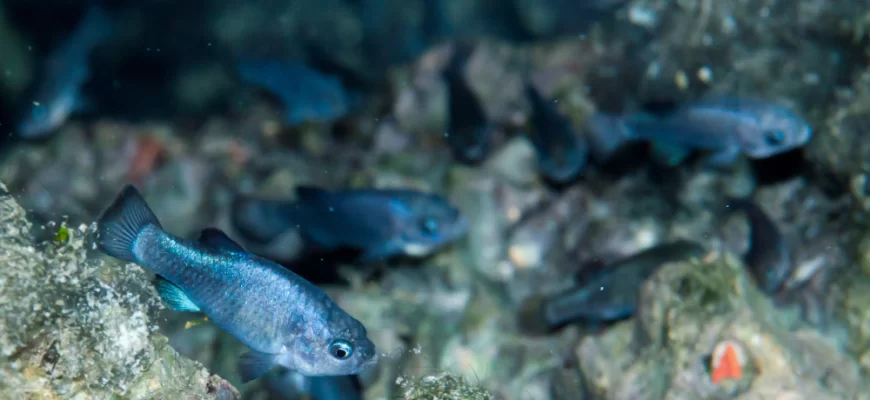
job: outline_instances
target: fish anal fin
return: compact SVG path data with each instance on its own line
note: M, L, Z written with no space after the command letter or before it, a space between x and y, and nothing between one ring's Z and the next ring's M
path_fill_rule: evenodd
M266 374L274 367L278 365L276 354L263 353L254 351L250 351L241 355L239 362L239 372L243 383L246 383L256 379Z

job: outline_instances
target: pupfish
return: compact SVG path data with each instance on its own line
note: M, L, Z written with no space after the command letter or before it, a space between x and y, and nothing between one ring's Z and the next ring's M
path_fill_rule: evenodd
M27 104L17 128L18 135L24 138L33 139L48 136L64 123L74 112L88 108L88 102L82 98L81 88L90 77L89 57L94 49L108 38L111 33L111 21L103 9L97 6L91 6L86 12L72 34L46 57L39 79L26 98Z
M202 312L216 325L242 342L252 350L242 355L239 365L242 381L248 382L261 376L279 364L307 376L349 375L359 373L377 362L378 356L363 324L345 312L321 289L287 269L267 259L251 254L221 231L213 227L203 230L198 240L189 240L167 233L138 191L128 184L98 219L98 248L110 256L137 264L157 275L155 285L161 298L168 308L178 311Z
M708 159L708 164L714 166L730 165L741 153L753 159L763 159L801 147L812 138L812 129L809 123L789 108L756 98L736 97L710 97L682 106L671 112L660 115L642 113L626 116L617 116L600 113L593 115L588 123L596 153L605 158L627 141L648 141L653 143L653 156L669 165L678 165L694 150L702 150L714 153Z
M289 125L294 126L309 122L318 123L328 123L342 118L348 114L354 99L347 92L337 77L322 73L301 63L270 60L246 60L238 62L238 71L243 80L260 87L277 96L284 105L284 119Z
M586 321L594 323L613 321L631 317L637 308L641 285L660 267L665 264L693 257L701 257L706 250L699 244L691 241L682 240L656 246L605 266L594 272L578 275L576 286L566 291L545 297L536 296L527 301L521 306L520 319L523 328L531 332L549 332L576 321Z
M745 262L761 290L770 295L777 294L793 274L795 264L789 238L781 233L775 223L760 206L750 200L742 199L728 199L728 213L742 211L746 216L750 228L749 247L744 257Z
M319 250L355 249L361 252L360 260L364 262L379 260L398 255L423 257L462 237L468 229L468 218L441 196L407 189L351 189L331 191L313 187L296 187L296 201L277 201L240 196L234 201L232 217L234 227L247 238L264 243L291 229L297 229L304 238Z
M441 73L447 87L447 141L453 153L460 161L468 163L475 163L484 159L489 152L494 126L489 119L479 99L467 82L463 72L465 65L470 57L472 50L469 45L457 44L454 48L454 53L451 60Z
M582 171L586 164L588 156L588 149L586 141L574 131L569 120L560 114L552 102L545 100L531 82L527 82L525 88L526 96L531 104L531 120L526 132L536 150L539 169L545 177L557 183L565 183L577 177Z

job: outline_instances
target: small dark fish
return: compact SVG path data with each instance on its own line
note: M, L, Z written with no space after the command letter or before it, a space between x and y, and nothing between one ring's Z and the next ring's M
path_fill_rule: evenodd
M561 115L553 104L545 100L531 83L527 82L525 88L526 96L531 104L531 121L528 134L537 152L539 169L549 179L557 183L565 183L577 177L582 171L586 164L588 156L588 147L584 138L578 136L567 119Z
M544 333L549 332L574 321L607 322L631 317L636 311L641 286L658 268L667 263L704 255L705 250L699 243L681 240L653 247L609 265L594 273L582 275L575 288L549 297L534 297L523 305L520 315L520 320L525 330L536 333Z
M243 354L239 364L242 380L246 382L257 378L279 364L307 376L355 374L373 365L378 359L374 344L368 339L366 328L332 301L324 291L285 268L271 261L251 254L219 230L212 228L203 230L198 241L182 239L164 231L156 217L133 186L127 185L99 219L97 244L102 251L113 257L138 264L157 275L156 282L157 291L166 305L176 311L203 312L219 327L250 347L253 351Z
M707 162L711 165L722 166L732 163L741 152L753 159L766 158L801 147L811 139L812 129L808 122L786 107L758 99L733 97L716 97L697 101L662 116L639 114L624 117L601 114L592 115L589 124L594 151L605 158L627 141L653 141L655 157L670 165L676 165L682 162L692 150L703 150L714 152Z
M81 88L90 77L89 58L94 48L108 38L111 32L111 21L103 9L97 6L90 6L72 35L48 55L44 62L43 69L32 91L27 97L28 103L19 123L17 131L19 136L30 139L48 136L64 123L71 114L87 108L87 102L81 97Z
M781 234L773 220L755 203L749 200L741 199L729 199L728 204L728 213L743 211L748 221L750 230L749 248L743 259L763 291L771 296L777 294L791 276L795 268L790 242L786 236Z
M235 201L232 212L233 224L240 233L262 243L273 239L276 235L295 228L309 241L320 250L330 251L346 248L361 251L360 261L366 262L384 259L401 254L414 257L421 257L429 254L464 235L468 227L467 217L440 196L411 190L391 189L354 189L330 191L312 187L298 187L296 191L297 199L294 203L241 197Z
M469 86L462 72L471 52L469 46L457 43L454 47L454 53L449 64L442 72L442 76L447 86L447 141L455 156L461 161L468 163L477 163L485 158L490 149L490 143L494 128L477 96Z
M318 123L328 123L342 118L348 114L353 100L337 78L320 72L300 63L294 62L268 61L243 61L238 64L238 70L242 79L265 89L279 98L284 104L284 119L289 125L294 126L309 122Z

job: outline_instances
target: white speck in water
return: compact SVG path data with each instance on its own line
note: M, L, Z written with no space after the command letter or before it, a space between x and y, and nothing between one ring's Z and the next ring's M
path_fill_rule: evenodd
M712 76L712 71L709 67L705 66L702 66L697 72L697 76L699 80L705 83L709 83L712 79L713 75Z
M770 15L770 8L765 6L759 12L759 16L763 18L768 18Z
M809 72L804 75L803 79L804 83L812 85L815 85L820 83L820 78L818 74L814 72Z
M334 212L334 208L333 207L329 207L329 211L332 212Z

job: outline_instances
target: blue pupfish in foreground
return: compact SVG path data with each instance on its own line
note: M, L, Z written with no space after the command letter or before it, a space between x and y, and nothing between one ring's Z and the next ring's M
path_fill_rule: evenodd
M353 375L375 364L378 359L375 346L368 338L366 328L331 300L323 290L276 263L248 252L217 228L204 229L197 241L176 237L164 231L159 222L138 191L131 185L127 185L98 220L98 247L110 256L139 265L156 274L156 289L166 305L176 311L203 312L218 326L252 349L241 357L239 368L244 383L262 376L274 366L280 365L308 376Z

